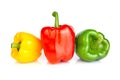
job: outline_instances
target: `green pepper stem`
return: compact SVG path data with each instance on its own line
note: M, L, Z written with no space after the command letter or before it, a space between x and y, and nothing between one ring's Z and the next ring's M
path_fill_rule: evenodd
M92 47L93 49L97 49L100 44L103 40L104 39L100 36L99 35L98 39L93 42Z
M20 47L20 43L12 43L11 46L11 48L15 48L19 49Z
M100 44L102 41L101 37L100 36L96 42L96 44Z
M53 17L55 17L55 23L54 25L57 29L59 26L59 21L58 12L54 11L52 14Z

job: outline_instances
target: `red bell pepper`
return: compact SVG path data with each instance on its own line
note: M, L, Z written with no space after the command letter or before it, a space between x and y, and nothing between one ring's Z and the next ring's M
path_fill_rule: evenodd
M73 29L72 26L66 25L68 24L60 25L59 24L58 14L56 11L51 14L55 17L55 27L50 27L48 26L41 29L41 39L44 52L45 55L48 61L49 62L53 64L63 61L64 62L66 62L72 58L74 54L74 48L75 38L75 34Z

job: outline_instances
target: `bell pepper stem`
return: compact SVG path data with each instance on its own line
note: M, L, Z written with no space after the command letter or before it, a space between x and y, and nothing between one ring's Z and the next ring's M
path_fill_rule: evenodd
M99 45L102 41L103 40L101 36L99 36L97 40L94 41L92 47L93 49L97 49Z
M15 48L19 49L20 47L20 43L12 43L11 46L11 48Z
M59 21L58 12L54 11L52 14L53 17L55 17L55 23L54 25L57 29L59 26Z

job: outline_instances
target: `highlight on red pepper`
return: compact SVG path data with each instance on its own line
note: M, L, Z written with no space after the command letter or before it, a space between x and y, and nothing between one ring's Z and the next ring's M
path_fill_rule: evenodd
M55 17L55 26L53 27L47 26L43 28L42 27L41 34L41 39L44 52L45 55L48 61L49 62L53 64L61 62L61 61L66 62L68 61L73 57L74 53L74 49L75 35L74 31L72 27L73 26L66 25L68 24L60 25L59 24L58 14L55 10L52 14L53 17Z
M23 63L34 62L35 61L40 57L41 53L42 46L41 45L41 40L36 37L33 35L29 33L23 32L19 32L15 34L17 35L14 36L14 40L12 44L11 45L11 56L18 62Z
M85 30L77 35L76 38L76 53L80 58L81 60L86 61L90 61L88 62L93 61L94 61L102 59L107 56L108 53L110 48L110 43L109 42L101 32L97 32L97 31L92 29L89 29Z

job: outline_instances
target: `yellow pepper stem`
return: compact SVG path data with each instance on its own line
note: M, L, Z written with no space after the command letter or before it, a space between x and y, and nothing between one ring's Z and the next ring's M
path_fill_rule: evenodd
M17 48L19 51L20 45L20 43L12 43L11 46L11 48Z

